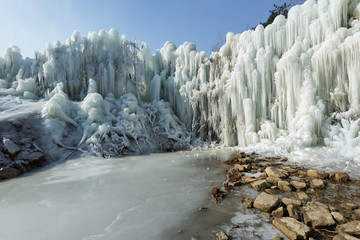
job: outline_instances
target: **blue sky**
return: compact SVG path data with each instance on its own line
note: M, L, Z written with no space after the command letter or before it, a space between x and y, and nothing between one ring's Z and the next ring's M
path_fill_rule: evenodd
M0 40L0 55L2 56L8 46L17 45L21 50L24 57L33 57L35 50L42 52L47 42L53 42L57 40L64 42L75 30L79 30L83 36L87 36L88 32L93 31L97 32L102 29L108 30L112 28L117 29L120 34L124 34L129 40L134 37L138 40L146 42L153 51L162 47L167 40L172 41L178 46L186 41L194 42L197 46L197 50L211 52L211 48L217 41L219 33L224 37L228 31L238 33L248 29L267 19L269 12L273 7L273 3L282 4L284 0L258 0L254 1L236 0L0 0L0 13L1 17L0 26L1 31Z

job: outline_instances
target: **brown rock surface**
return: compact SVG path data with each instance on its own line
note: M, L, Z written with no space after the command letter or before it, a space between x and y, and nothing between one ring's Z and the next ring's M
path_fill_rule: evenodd
M292 190L292 188L290 184L288 183L290 182L284 181L279 181L278 184L279 189L286 192L291 192Z
M280 200L276 197L267 193L263 192L255 199L254 203L254 207L259 210L266 212L271 212L279 206L280 202Z
M266 189L270 188L272 184L268 182L265 180L258 180L256 181L255 181L251 183L250 182L251 187L255 189L257 191L264 191Z
M269 177L280 178L287 178L289 175L290 174L286 171L285 170L273 167L267 167L265 170L265 171Z
M347 233L351 233L353 235L360 235L360 221L352 221L347 223L339 225L336 227L336 231L341 232Z
M302 208L303 213L304 223L313 228L324 228L331 227L335 225L335 222L331 214L328 209L320 205L314 204L315 205L310 205Z
M348 234L342 233L339 234L333 237L333 240L359 240L359 238L357 238Z
M298 190L305 190L307 186L305 182L295 181L291 181L290 184L295 188Z
M322 171L311 169L312 170L307 170L306 172L307 176L315 178L324 179L328 178L329 174L323 171Z
M287 198L283 198L282 201L285 205L292 205L296 207L300 207L302 205L301 201L293 199Z
M329 177L331 181L345 183L349 181L349 177L348 174L347 174L343 172L331 172L329 175Z
M309 235L310 237L311 230L309 227L293 218L285 217L283 218L278 218L273 220L273 225L282 232L289 238L292 240L308 239Z

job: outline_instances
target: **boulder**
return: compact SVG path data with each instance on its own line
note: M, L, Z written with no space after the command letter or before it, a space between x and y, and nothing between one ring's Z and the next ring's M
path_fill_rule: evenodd
M327 206L325 205L323 206L319 204L314 204L302 208L304 221L307 225L313 228L326 228L331 227L335 225L335 222Z
M312 179L310 183L310 186L315 189L324 189L325 187L325 182L324 184L323 180L319 179Z
M358 240L360 239L353 236L343 233L341 233L333 237L333 240Z
M0 168L0 179L6 179L15 177L21 174L21 172L17 169L9 167L3 167L5 168Z
M286 171L285 170L273 167L267 167L265 170L266 174L267 172L268 177L281 178L287 178L289 175L290 174Z
M285 213L285 211L284 207L280 206L282 207L277 208L276 210L272 211L271 215L278 218L284 217Z
M255 181L251 183L250 182L251 187L255 189L257 191L264 191L266 189L270 188L272 184L268 182L265 180L258 180L256 181Z
M254 207L259 210L266 212L271 212L276 209L279 205L280 204L280 200L276 197L267 193L263 192L255 199L254 203Z
M273 225L289 238L292 240L308 239L309 235L310 237L311 230L309 227L293 218L287 217L283 217L285 218L278 218L273 220Z
M216 235L218 240L228 240L229 239L225 232L218 232Z
M348 182L349 178L348 174L347 174L343 172L331 172L329 176L330 180L334 182L339 182L344 183Z
M288 205L292 205L296 207L301 207L302 204L301 201L293 199L287 198L283 198L282 200L283 204L287 206Z
M14 142L7 138L3 138L3 149L2 149L4 153L9 154L10 158L13 158L17 156L21 151L20 147L14 143Z
M291 192L292 190L292 188L290 184L288 183L290 182L284 181L279 181L278 184L279 189L286 192Z
M267 176L266 180L271 183L277 186L278 186L278 182L282 180L280 178L268 177Z
M336 221L338 223L342 224L346 222L346 220L342 214L338 212L331 212L331 214Z
M347 233L351 233L353 235L360 235L360 221L356 220L358 221L353 221L343 224L339 225L336 227L336 231L342 233L342 232Z
M289 217L293 218L297 220L301 220L301 217L299 212L297 208L292 205L288 205L286 208L287 211L289 215Z
M291 181L290 184L295 188L298 190L305 190L307 186L305 182L295 181Z
M341 202L340 207L344 209L352 211L350 210L353 210L358 209L358 205L353 203L347 202L346 203L342 203Z
M307 170L306 173L307 176L320 179L324 179L328 178L329 174L323 171L322 171L311 169L312 170Z
M294 194L295 198L300 201L303 202L307 202L311 200L309 196L304 192L297 192L295 193Z

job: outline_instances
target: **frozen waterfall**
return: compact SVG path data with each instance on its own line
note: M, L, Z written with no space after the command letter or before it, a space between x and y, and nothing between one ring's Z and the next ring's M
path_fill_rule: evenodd
M246 31L240 34L228 33L225 46L207 58L205 52L197 52L195 44L187 42L178 47L169 42L153 54L145 43L131 42L115 30L92 32L85 38L76 31L64 44L57 42L47 45L43 53L36 53L33 59L22 59L19 48L14 47L8 48L0 62L0 95L14 95L30 98L45 97L49 99L43 111L43 117L69 124L80 131L83 137L77 148L84 144L95 151L118 155L125 151L155 150L170 138L171 144L163 149L172 149L186 146L200 140L207 142L217 141L227 146L246 146L260 143L279 144L290 150L306 147L321 145L338 148L346 154L360 152L359 116L360 86L360 0L308 0L302 5L297 5L290 10L287 19L279 15L273 23L265 28L260 25L254 30Z

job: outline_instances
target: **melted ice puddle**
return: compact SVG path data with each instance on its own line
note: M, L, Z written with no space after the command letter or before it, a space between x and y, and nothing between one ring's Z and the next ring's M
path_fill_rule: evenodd
M110 159L103 159L92 157L74 159L50 168L39 171L29 175L0 183L0 212L1 240L21 240L26 239L51 240L138 239L165 239L164 229L172 229L176 230L183 220L209 200L209 193L212 187L221 185L225 178L221 161L231 154L229 152L209 150L205 152L196 151L133 156Z

